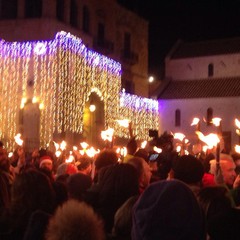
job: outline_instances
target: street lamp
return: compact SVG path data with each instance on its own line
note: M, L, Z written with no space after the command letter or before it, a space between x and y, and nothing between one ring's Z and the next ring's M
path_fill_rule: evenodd
M150 97L151 93L150 85L151 87L151 85L154 81L154 77L153 76L149 76L148 81L148 97Z

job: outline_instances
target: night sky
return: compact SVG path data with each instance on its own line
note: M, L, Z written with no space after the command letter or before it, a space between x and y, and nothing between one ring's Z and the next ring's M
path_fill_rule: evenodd
M149 21L149 73L160 77L162 73L164 58L174 44L178 39L182 39L184 41L192 41L213 39L231 37L240 37L240 0L118 0L122 5L136 12Z

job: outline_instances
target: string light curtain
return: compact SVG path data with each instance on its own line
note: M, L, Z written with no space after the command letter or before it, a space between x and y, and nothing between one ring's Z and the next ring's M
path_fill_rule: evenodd
M40 145L44 146L52 140L54 133L70 132L81 134L83 129L83 114L86 103L89 99L91 92L96 92L104 104L105 128L111 127L115 129L115 135L127 137L125 133L118 125L115 120L124 116L130 118L135 126L142 124L143 128L140 126L135 128L135 134L144 139L148 134L147 128L157 128L157 103L153 100L149 101L133 96L122 93L120 93L121 85L121 64L89 49L83 44L81 39L63 31L56 34L55 38L50 41L12 42L0 41L0 79L1 83L0 90L0 137L4 142L7 148L14 148L14 137L19 130L19 117L20 109L25 107L23 106L30 97L33 103L38 102L40 111ZM30 96L27 91L29 79L33 80L33 92Z
M129 119L132 123L133 131L133 135L135 135L136 139L145 140L149 140L149 129L159 130L159 118L158 105L158 101L152 99L144 98L126 93L123 91L120 95L120 116L124 119ZM119 136L126 138L128 138L129 134L128 129L121 129L123 130L118 132Z

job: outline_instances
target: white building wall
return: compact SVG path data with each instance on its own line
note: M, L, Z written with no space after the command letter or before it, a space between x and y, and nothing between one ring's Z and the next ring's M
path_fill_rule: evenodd
M161 134L165 131L170 131L174 133L179 132L184 133L189 140L193 143L197 141L197 136L195 133L196 127L191 125L193 118L197 117L201 119L201 130L205 135L211 132L216 133L216 127L210 127L206 125L203 120L207 115L207 109L212 107L213 111L213 117L218 117L222 118L222 131L231 131L231 135L232 137L231 141L233 146L238 143L238 137L234 123L235 118L240 119L240 97L236 98L212 98L200 99L166 100L159 100L160 127L159 133ZM181 127L175 127L175 112L178 108L181 112Z
M204 79L208 78L208 65L213 63L214 69L214 73L213 78L224 77L233 77L240 76L240 54L230 54L228 55L221 55L205 57L200 57L180 59L166 59L166 78L177 80L186 80L190 79L193 80L200 79Z

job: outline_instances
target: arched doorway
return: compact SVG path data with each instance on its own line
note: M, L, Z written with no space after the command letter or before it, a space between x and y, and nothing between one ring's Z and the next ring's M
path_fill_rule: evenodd
M104 142L101 138L101 131L105 130L104 127L104 121L105 123L104 114L104 104L99 97L95 92L92 92L90 96L88 101L85 106L83 120L83 136L86 141L89 145L94 147L97 148L101 148L104 146ZM95 106L95 110L94 108L93 106Z

